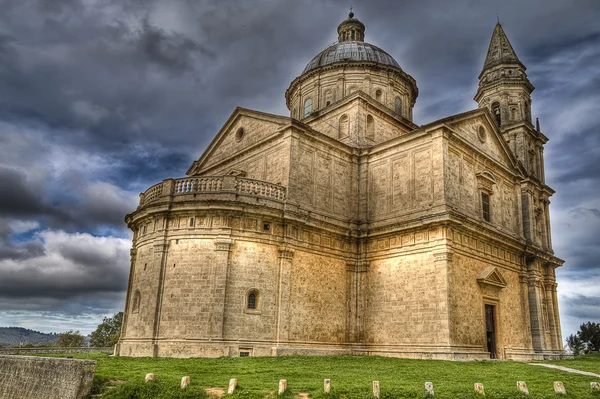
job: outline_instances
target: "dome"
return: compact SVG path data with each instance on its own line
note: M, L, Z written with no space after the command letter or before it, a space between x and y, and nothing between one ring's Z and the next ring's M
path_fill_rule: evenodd
M303 74L317 68L338 62L345 61L366 61L379 63L401 69L400 66L393 57L383 50L371 44L360 41L342 41L329 46L310 61L305 68L302 73Z

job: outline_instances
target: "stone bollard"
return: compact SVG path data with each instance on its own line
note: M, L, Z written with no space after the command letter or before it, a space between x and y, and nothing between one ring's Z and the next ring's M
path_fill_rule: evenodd
M150 373L146 374L145 379L146 384L147 382L152 381L156 378L155 377L153 373Z
M595 390L600 391L600 383L598 382L591 382L590 385L591 389L597 391Z
M522 381L517 381L517 386L518 390L526 394L527 395L529 395L529 392L526 383Z
M425 385L426 396L433 397L434 395L434 386L432 382L426 382Z
M325 379L324 382L324 392L326 393L330 393L331 384L331 380L329 379Z
M380 398L380 386L379 381L373 381L372 383L373 397L376 398Z
M474 387L475 392L485 396L484 385L481 383L476 383L475 382Z
M555 381L553 384L555 393L560 394L566 394L566 390L563 383L560 381Z
M189 386L191 381L190 376L183 376L181 380L181 388L183 389Z
M237 387L238 380L236 378L232 378L231 380L230 378L227 394L233 394L235 390Z
M279 382L278 395L280 395L284 393L286 391L287 387L287 382L285 379L281 379Z

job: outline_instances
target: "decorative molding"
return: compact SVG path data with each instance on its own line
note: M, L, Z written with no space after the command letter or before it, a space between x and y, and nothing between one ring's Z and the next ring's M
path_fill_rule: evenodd
M444 252L433 253L434 259L435 262L439 262L443 261L448 262L452 262L453 258L453 252L448 251L444 251Z
M278 250L278 257L284 259L292 259L294 255L295 251L293 249L285 247L280 247Z
M346 262L346 271L349 272L360 272L358 273L368 272L370 268L370 261L360 260L358 261L350 261Z
M217 238L215 241L215 250L218 251L230 251L231 249L231 245L233 242L233 240L225 238Z
M497 267L491 266L486 268L481 272L477 278L477 280L481 287L489 287L497 289L501 289L505 288L508 284L507 282L500 272Z
M159 243L155 243L153 247L155 253L158 252L166 252L168 248L168 244L163 242Z

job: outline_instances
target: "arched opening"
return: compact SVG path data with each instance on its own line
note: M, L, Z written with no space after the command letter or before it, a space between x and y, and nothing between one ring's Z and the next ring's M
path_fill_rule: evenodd
M398 115L402 115L402 99L401 101L400 97L396 96L394 102L394 112Z
M312 112L312 100L311 98L307 98L305 101L304 106L304 117L305 117L309 116Z
M502 125L501 124L501 116L500 105L498 102L494 102L491 107L492 113L495 119L498 126Z
M348 116L344 114L340 117L339 122L339 130L338 132L340 140L341 139L349 136L349 120Z
M370 115L368 115L366 121L366 138L372 140L374 140L375 130L374 132L375 128L374 118Z
M138 290L136 290L133 298L132 307L132 313L138 313L140 308L141 296L140 291Z
M247 293L246 297L245 306L246 310L249 311L255 311L259 310L260 302L260 298L259 291L256 289L250 289Z
M379 102L383 101L382 100L382 90L378 89L377 91L376 89L375 95L375 99Z
M524 119L527 121L531 122L530 104L526 101L524 103Z

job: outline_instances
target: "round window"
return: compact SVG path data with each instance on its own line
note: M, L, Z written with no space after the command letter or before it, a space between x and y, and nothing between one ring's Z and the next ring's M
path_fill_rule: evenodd
M239 141L244 137L245 133L245 131L243 127L240 127L237 131L235 135L236 140Z
M482 126L481 125L478 129L478 136L479 140L483 143L485 143L487 139L487 134L485 128Z

